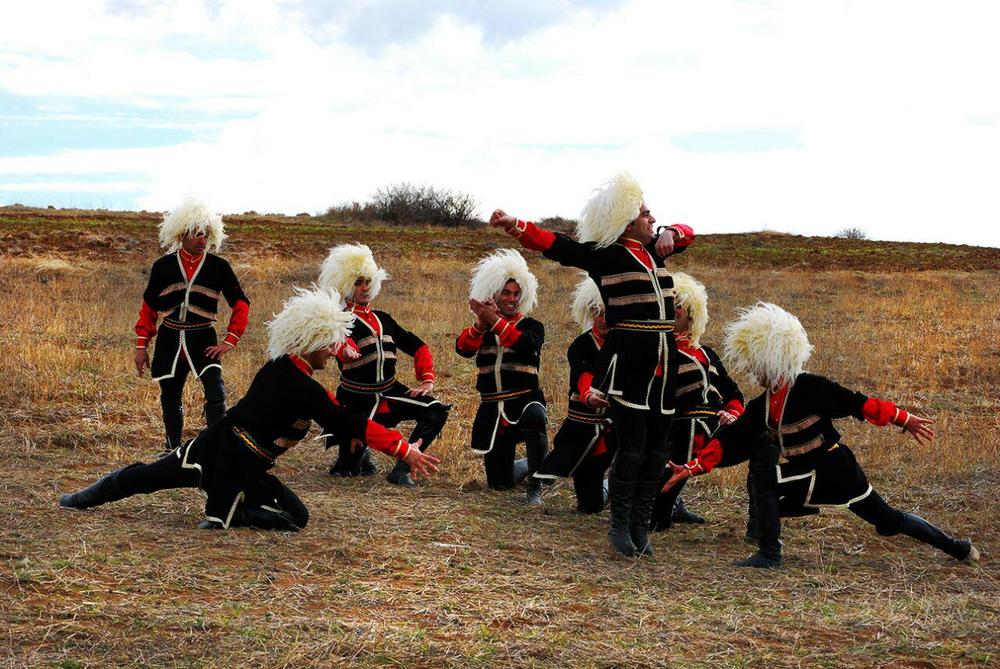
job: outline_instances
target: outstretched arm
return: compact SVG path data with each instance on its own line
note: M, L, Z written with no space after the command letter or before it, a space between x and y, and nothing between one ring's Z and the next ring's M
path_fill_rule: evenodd
M583 244L570 239L564 235L545 230L530 222L518 219L499 209L493 212L490 221L490 226L503 228L526 248L542 252L545 257L561 264L589 271L595 250L591 245Z

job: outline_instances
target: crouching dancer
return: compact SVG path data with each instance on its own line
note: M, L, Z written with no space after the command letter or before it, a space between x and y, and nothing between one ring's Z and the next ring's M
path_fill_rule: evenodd
M406 461L416 475L437 472L438 459L420 452L419 443L407 444L398 432L389 430L338 404L323 386L312 378L313 371L325 367L335 348L344 342L354 317L341 308L339 295L331 290L301 290L285 303L283 310L268 324L270 360L258 371L245 396L225 416L156 462L134 464L112 473L79 492L63 495L59 502L62 507L85 509L132 496L172 488L197 487L206 493L205 519L198 527L209 529L250 526L266 529L299 530L308 522L308 511L296 494L269 472L278 457L305 437L313 420L339 440L369 446Z
M845 507L875 527L880 536L893 536L901 533L928 544L960 560L978 561L979 553L970 540L957 540L915 514L900 511L888 505L870 484L850 449L842 441L831 420L850 416L882 427L891 423L910 433L921 445L933 439L932 420L911 414L890 402L851 391L826 378L802 371L813 349L799 320L774 304L757 303L726 329L725 355L734 369L747 372L751 379L765 388L765 392L749 402L742 417L719 433L686 465L670 464L674 473L665 488L669 489L691 476L706 473L716 466L730 466L749 459L751 496L756 511L759 534L759 551L734 565L767 568L781 566L780 517L815 514L824 506Z
M675 394L676 400L676 412L668 437L671 462L687 462L704 446L719 427L734 422L744 411L744 398L737 385L730 377L716 352L700 343L708 321L707 292L702 284L686 273L674 272L672 276L675 290L675 336L677 343L679 360ZM704 519L688 511L679 495L684 483L682 482L669 491L657 495L650 527L656 531L669 529L673 522L703 523ZM667 466L660 482L661 486L671 477L673 471Z
M572 316L584 331L570 345L567 352L570 371L568 414L553 441L553 449L533 476L543 479L572 477L579 513L601 513L607 500L607 490L604 477L612 461L611 425L606 413L607 401L591 389L600 351L609 332L604 316L604 304L597 286L590 277L584 277L575 290L572 305Z
M472 427L471 446L474 453L483 455L488 487L492 489L510 489L536 471L547 453L547 418L545 397L539 385L540 354L544 339L544 325L527 316L537 303L537 281L518 251L504 249L485 257L474 268L471 281L469 307L477 318L475 323L461 332L456 341L456 352L464 358L475 358L477 369L476 388L482 398ZM528 504L542 504L542 480L532 477L528 482L527 498ZM516 444L524 441L527 458L515 461Z
M342 244L331 249L321 268L319 283L347 297L347 309L357 316L354 334L338 352L337 362L342 374L336 396L339 402L386 427L394 427L403 421L412 420L417 422L409 440L421 443L420 450L426 451L444 427L450 408L431 395L436 377L431 353L427 345L416 335L406 329L385 311L372 309L371 304L380 292L382 282L390 277L377 265L369 247L359 244ZM342 440L337 460L330 469L330 475L353 476L375 473L369 449L353 449ZM413 356L418 385L411 389L396 379L397 351ZM414 487L406 461L400 459L386 477L391 484Z

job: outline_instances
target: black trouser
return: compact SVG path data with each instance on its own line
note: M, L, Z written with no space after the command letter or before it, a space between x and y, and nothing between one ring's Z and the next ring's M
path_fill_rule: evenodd
M606 452L596 456L586 456L573 473L573 483L577 501L577 510L582 513L592 514L599 513L603 510L605 503L604 477L611 463L613 457L611 452Z
M178 361L175 373L172 377L159 380L161 392L160 397L168 450L178 447L181 442L184 421L182 396L184 386L190 371L189 364L185 361ZM207 428L225 415L225 389L220 368L215 366L205 369L200 378L205 391L204 413Z
M401 422L412 420L417 422L408 440L411 444L420 439L422 443L418 449L423 452L427 450L442 430L445 424L451 407L440 403L420 404L396 400L390 398L386 399L389 409L387 413L376 413L371 420L387 428L394 428ZM360 469L362 458L367 448L358 448L352 452L349 444L341 444L338 452L337 465L340 469L357 473ZM349 408L353 408L349 402L344 403Z
M294 492L271 475L264 473L259 477L266 485L248 486L247 498L237 506L229 526L251 526L266 529L300 529L306 526L309 517L308 510ZM99 503L103 504L139 494L148 494L167 489L199 487L201 475L198 469L183 466L176 450L151 463L136 463L110 474L103 483Z
M958 540L922 518L914 514L897 510L886 503L873 489L867 497L850 505L849 509L864 520L874 526L880 536L894 536L901 533L937 548L957 559L967 559L971 550L971 542Z
M673 417L661 413L658 409L638 410L626 407L612 400L609 411L616 433L617 450L611 468L609 491L612 532L624 523L631 527L634 533L644 533L648 525L660 479L668 458L667 437ZM659 396L655 391L653 397Z
M544 406L536 401L525 406L517 423L499 427L491 450L483 456L488 488L509 490L515 486L514 463L517 443L525 442L529 462L528 477L540 465L547 449L547 414Z

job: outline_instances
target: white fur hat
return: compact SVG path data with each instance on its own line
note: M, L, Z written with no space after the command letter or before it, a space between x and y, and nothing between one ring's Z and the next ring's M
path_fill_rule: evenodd
M605 313L605 306L597 285L589 276L584 275L583 279L577 284L573 294L571 312L574 319L585 332L593 327L594 315Z
M304 355L321 349L326 346L343 342L349 336L355 317L341 306L341 297L336 291L314 286L309 289L295 288L295 295L285 302L281 311L270 321L266 323L269 340L268 352L271 358L275 359L286 354Z
M813 350L803 326L796 317L774 304L758 302L755 306L741 310L739 318L728 325L726 329L724 350L727 362L732 370L746 372L756 384L773 386L786 382L791 382L801 373Z
M531 273L525 260L518 251L511 249L501 249L480 260L473 269L470 285L470 298L482 301L494 298L503 288L510 279L516 281L521 288L521 298L517 309L526 316L536 306L538 283L536 277Z
M164 218L159 227L159 241L162 247L171 253L179 249L185 235L194 235L202 232L206 233L208 250L216 250L220 248L225 237L223 221L221 215L212 212L204 202L193 198L188 198L178 207L165 214Z
M637 181L628 172L621 172L613 177L595 191L584 208L577 224L577 236L580 242L594 242L601 248L609 246L624 232L626 227L639 216L641 206L643 202L643 192Z
M684 307L690 319L690 340L692 345L696 347L700 346L700 337L704 334L709 317L707 308L708 296L705 286L691 276L682 272L673 272L672 277L675 293L675 302Z
M388 272L376 265L371 249L367 245L359 244L341 244L330 249L328 256L322 263L319 279L320 285L328 289L337 291L348 300L353 296L355 282L359 277L366 279L370 282L369 296L372 301L379 293L383 281L389 278Z

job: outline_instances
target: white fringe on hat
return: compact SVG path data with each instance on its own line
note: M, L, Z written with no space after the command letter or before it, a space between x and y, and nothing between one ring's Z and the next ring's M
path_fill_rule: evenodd
M583 279L578 283L574 291L571 308L571 312L574 319L585 332L593 328L594 314L604 314L605 306L597 285L589 276L584 275Z
M756 384L772 386L793 381L802 371L811 354L813 348L802 325L796 317L774 304L758 302L755 306L741 310L739 318L728 325L726 329L724 354L731 370L746 372Z
M164 218L159 227L159 241L161 246L171 253L180 248L184 235L196 235L204 232L207 236L207 247L209 251L219 249L226 237L221 215L212 212L205 203L194 198L188 198L180 206L165 214Z
M700 337L704 334L709 318L707 307L708 297L705 286L688 274L681 272L673 272L672 277L675 293L675 302L684 307L690 319L689 336L691 344L695 347L700 347Z
M379 293L383 281L390 278L388 273L376 264L371 249L365 244L341 244L330 249L328 256L322 263L319 281L321 286L339 292L347 301L353 297L355 283L358 278L364 278L370 282L369 296L372 301Z
M524 316L531 312L537 304L538 283L536 277L531 273L525 260L518 251L511 249L501 249L480 260L473 269L470 285L470 298L482 301L488 299L492 299L501 291L508 281L513 280L517 282L521 290L521 297L517 308Z
M317 351L327 346L343 342L349 335L355 318L353 314L343 309L340 295L335 291L313 285L310 289L295 288L295 295L285 302L281 311L270 321L266 323L269 340L268 351L272 360L287 354L303 355Z
M628 172L620 172L600 187L596 189L582 212L576 228L578 238L580 242L595 242L597 247L601 248L609 246L624 232L626 227L639 216L641 206L643 202L643 192L637 181Z

